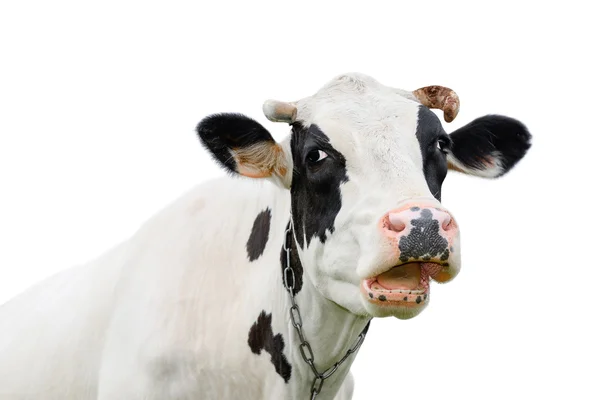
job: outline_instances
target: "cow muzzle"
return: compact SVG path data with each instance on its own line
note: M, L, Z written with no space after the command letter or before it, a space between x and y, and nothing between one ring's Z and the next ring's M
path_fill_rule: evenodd
M436 205L418 204L413 203L389 212L380 220L379 227L393 254L394 262L391 266L379 268L372 276L362 280L361 291L371 305L386 308L397 306L408 308L423 308L429 301L431 280L442 283L450 281L457 275L460 269L460 253L459 230L455 220L448 211Z

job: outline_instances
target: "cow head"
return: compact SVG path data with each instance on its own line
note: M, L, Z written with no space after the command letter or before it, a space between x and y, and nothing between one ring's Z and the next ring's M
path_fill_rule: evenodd
M459 230L454 217L441 204L441 188L448 169L489 178L501 176L513 167L524 155L529 147L530 136L524 125L511 118L489 115L477 119L450 134L446 133L437 117L429 108L441 108L448 123L455 117L459 107L458 96L448 88L433 86L409 92L384 86L371 78L360 74L338 76L312 96L293 103L267 101L263 108L268 119L291 124L291 134L280 143L276 143L269 132L256 121L239 114L219 114L206 117L198 126L198 132L203 143L221 165L234 173L254 178L267 178L290 191L292 219L297 255L304 268L305 275L323 296L357 315L414 317L429 303L430 281L447 282L456 276L460 269L460 251Z

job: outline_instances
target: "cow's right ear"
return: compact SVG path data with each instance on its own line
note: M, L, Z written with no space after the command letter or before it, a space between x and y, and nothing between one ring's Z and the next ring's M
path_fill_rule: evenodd
M519 121L508 117L497 115L488 115L476 119L470 123L462 127L450 134L452 144L448 150L448 168L468 174L488 178L495 178L503 175L510 170L524 157L531 145L531 135L526 127Z
M272 178L279 184L287 188L291 185L292 165L291 158L280 144L275 142L271 134L258 122L244 115L232 113L223 113L209 116L203 119L198 125L196 129L202 143L219 163L230 172L253 178Z

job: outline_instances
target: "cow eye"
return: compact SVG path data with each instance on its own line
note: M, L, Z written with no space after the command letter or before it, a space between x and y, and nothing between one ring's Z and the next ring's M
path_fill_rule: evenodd
M316 150L312 150L308 153L306 158L309 163L315 163L319 162L328 157L327 153L321 150L315 149Z
M445 138L439 138L437 142L437 149L441 151L442 153L447 154L448 152L449 144L450 144L448 140Z

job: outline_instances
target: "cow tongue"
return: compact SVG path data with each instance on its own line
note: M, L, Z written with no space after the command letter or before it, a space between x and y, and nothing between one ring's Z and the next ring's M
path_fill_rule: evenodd
M377 276L377 282L384 288L390 290L399 289L410 290L418 288L421 278L421 265L418 263L411 263L396 267L395 267L388 271Z

